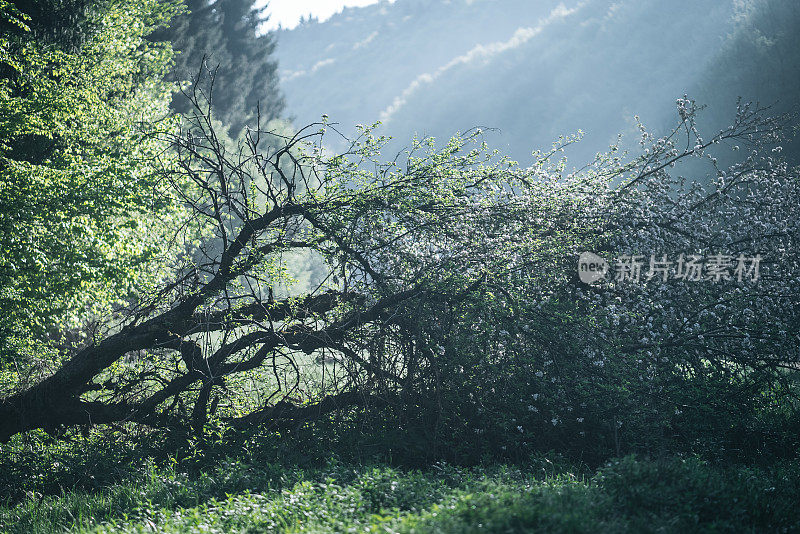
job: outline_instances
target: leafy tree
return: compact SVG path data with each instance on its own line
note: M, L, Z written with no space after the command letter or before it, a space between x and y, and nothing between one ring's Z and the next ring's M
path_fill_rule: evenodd
M45 336L57 336L103 312L120 299L128 299L160 277L159 259L166 243L160 230L169 224L175 206L171 197L165 194L148 160L163 151L166 146L139 128L140 121L154 122L165 116L172 86L161 81L172 57L170 46L146 41L147 33L167 22L176 11L175 3L152 0L55 1L1 3L4 31L0 40L0 243L0 336L3 361L35 355L41 366L59 343L40 345ZM65 340L61 350L86 341L80 337Z

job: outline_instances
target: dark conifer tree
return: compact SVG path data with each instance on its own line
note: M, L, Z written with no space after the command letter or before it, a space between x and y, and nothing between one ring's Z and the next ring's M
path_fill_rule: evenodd
M232 133L239 132L246 122L254 118L257 106L260 106L262 118L270 119L280 116L284 107L284 100L280 93L276 62L272 57L277 43L271 34L258 35L258 28L266 19L265 12L267 5L258 10L253 7L254 0L218 0L223 22L223 33L228 51L232 58L225 81L228 86L223 89L224 95L229 99L228 118Z
M204 90L210 90L209 72L214 73L213 96L213 109L217 118L227 125L231 136L235 137L240 134L245 126L255 122L257 112L260 108L262 123L280 116L284 108L284 101L279 89L277 63L272 57L275 47L275 40L271 34L259 34L258 28L266 19L264 13L266 8L256 9L253 0L186 0L188 12L177 18L171 27L154 38L172 41L174 48L180 52L173 73L176 80L193 80L200 76L199 83ZM185 112L191 107L185 96L176 93L172 106L176 111Z
M108 1L98 0L14 0L10 3L21 12L27 15L26 24L30 29L29 38L41 43L46 43L68 52L74 52L80 49L86 38L93 30L88 13L101 10L108 5ZM3 31L18 32L18 28L3 20Z
M218 14L208 0L185 0L187 12L175 18L170 28L160 32L153 37L160 40L171 41L173 47L178 53L175 59L175 66L171 75L176 80L183 81L196 80L201 72L204 60L209 65L230 63L231 59L225 46ZM172 106L177 112L186 113L192 108L189 101L183 94L177 93L173 96Z

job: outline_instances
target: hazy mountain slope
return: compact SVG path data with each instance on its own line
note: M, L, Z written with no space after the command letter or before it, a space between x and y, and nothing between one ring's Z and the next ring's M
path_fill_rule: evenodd
M766 0L741 9L737 18L735 29L691 91L699 100L712 103L706 113L706 121L709 129L723 128L730 119L730 111L736 104L737 98L741 96L771 106L772 113L797 113L800 109L800 2L781 0ZM795 134L794 138L783 144L783 154L792 164L800 164L800 136ZM795 116L789 129L796 129L800 123Z
M322 24L314 23L278 33L278 55L283 88L288 96L288 110L300 125L317 119L325 113L351 130L356 123L371 123L421 74L433 71L472 49L477 44L486 44L508 38L522 22L535 23L539 12L547 12L559 3L554 0L539 2L536 9L530 9L530 0L493 0L444 2L413 0L399 0L393 4L386 2L364 8L348 9Z
M756 100L763 96L758 84L749 83L753 73L736 76L736 40L747 34L762 1L722 0L566 0L562 2L510 0L461 0L441 1L399 0L358 9L350 9L322 24L310 23L278 35L280 70L289 110L299 125L319 119L324 112L350 133L355 124L383 120L383 130L405 145L415 133L444 137L473 126L497 127L502 132L491 141L524 162L533 148L547 147L559 135L585 130L586 138L573 153L577 163L612 143L618 132L634 133L633 115L638 114L649 127L661 127L671 122L674 100L685 92L696 92L707 102L720 102L711 115L722 118L733 112L732 93ZM726 67L718 67L720 57L727 58Z

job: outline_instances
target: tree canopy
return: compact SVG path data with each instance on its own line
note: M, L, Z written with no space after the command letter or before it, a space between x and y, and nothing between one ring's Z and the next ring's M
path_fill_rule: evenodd
M41 358L54 349L36 344L47 336L57 338L78 322L106 312L112 304L130 298L161 275L160 254L164 247L162 232L176 208L170 195L161 189L148 161L167 147L138 127L142 122L155 123L166 118L172 86L162 81L173 55L169 45L147 41L147 35L170 19L178 7L175 2L106 0L65 2L57 1L2 3L3 33L0 42L0 190L0 304L5 311L0 321L3 361L9 364L8 355L36 354Z

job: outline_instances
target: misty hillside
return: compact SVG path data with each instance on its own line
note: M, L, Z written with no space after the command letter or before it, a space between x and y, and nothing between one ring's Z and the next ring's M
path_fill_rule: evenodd
M635 142L635 114L650 128L664 128L672 122L675 98L687 93L702 103L713 104L705 115L711 128L722 127L735 111L737 97L776 105L782 111L795 106L800 69L797 59L800 9L795 2L759 0L684 0L668 2L653 0L542 0L461 0L443 1L399 0L346 10L323 23L307 21L296 29L279 31L277 52L282 86L287 96L288 112L299 126L319 119L323 113L342 125L343 131L351 134L355 124L383 121L383 131L405 145L415 134L442 137L476 126L500 129L491 141L524 163L533 148L546 148L560 135L585 131L585 139L571 154L581 161L615 141L618 132L628 134L628 142Z

